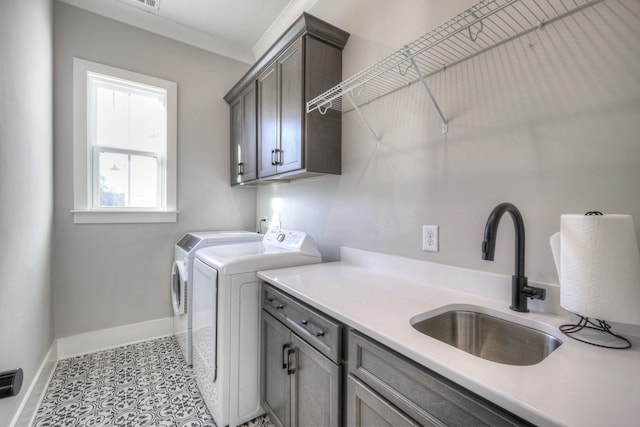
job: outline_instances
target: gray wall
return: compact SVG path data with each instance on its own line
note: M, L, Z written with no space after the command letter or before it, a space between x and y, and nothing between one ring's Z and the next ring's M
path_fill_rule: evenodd
M256 229L255 212L255 189L231 189L229 185L229 109L222 97L250 66L56 2L54 9L55 173L54 257L53 264L55 336L59 337L171 316L169 278L173 254L173 245L185 231L209 229ZM72 123L72 60L73 56L177 82L178 86L178 199L179 221L175 224L75 225L70 212L73 208L72 153L73 142Z
M51 4L50 0L0 1L0 255L0 371L23 367L25 388L18 397L0 400L0 424L5 425L11 420L53 340L51 305L50 263L53 197L52 178L52 61L51 54L52 32Z
M435 96L450 122L448 135L441 134L439 116L418 84L362 108L374 126L383 136L379 148L355 113L343 117L343 175L262 187L258 188L258 217L279 218L283 227L306 230L318 241L326 261L338 259L341 245L513 275L513 227L508 217L500 227L495 263L480 260L484 224L494 205L506 200L518 205L525 219L527 273L530 279L554 283L558 281L547 238L559 228L560 214L596 210L633 215L640 231L640 78L640 36L635 18L619 4L629 5L637 12L637 1L611 1L546 27L429 78ZM352 75L474 4L475 0L447 2L416 0L390 2L381 0L324 1L310 12L352 33L344 52L344 78ZM421 250L422 224L440 225L440 253L428 253Z

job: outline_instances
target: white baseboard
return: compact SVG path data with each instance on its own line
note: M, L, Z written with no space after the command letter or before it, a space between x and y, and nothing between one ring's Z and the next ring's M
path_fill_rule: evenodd
M172 318L168 317L149 321L89 332L57 339L57 352L59 360L79 355L130 344L173 334L172 333Z
M23 395L22 400L15 415L9 425L11 427L26 427L32 425L37 411L44 396L45 391L54 372L58 358L56 341L54 340L43 360L31 384Z

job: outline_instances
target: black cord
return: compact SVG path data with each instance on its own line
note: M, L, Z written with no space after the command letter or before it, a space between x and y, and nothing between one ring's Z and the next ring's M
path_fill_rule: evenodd
M623 336L616 334L611 331L611 326L603 320L596 319L597 324L587 317L575 314L580 318L578 324L564 324L559 326L559 330L566 334L569 337L578 341L600 347L614 349L627 349L631 347L631 342ZM585 328L606 333L624 342L623 346L616 347L592 342L573 335L574 334L579 332Z

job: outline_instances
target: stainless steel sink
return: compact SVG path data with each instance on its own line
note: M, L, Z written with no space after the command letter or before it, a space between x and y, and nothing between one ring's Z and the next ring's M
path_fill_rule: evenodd
M540 362L561 345L562 341L548 333L483 313L465 309L453 309L427 318L423 315L415 316L411 321L412 326L420 332L466 352L487 360L510 365L532 365Z

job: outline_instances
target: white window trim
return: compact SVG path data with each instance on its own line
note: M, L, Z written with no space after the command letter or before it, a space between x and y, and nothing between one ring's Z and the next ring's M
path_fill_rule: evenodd
M74 195L74 208L71 212L75 224L105 223L162 223L177 222L177 83L77 58L73 59L73 122L74 155L73 159ZM87 103L87 72L94 72L167 89L167 132L165 197L165 209L113 208L91 209L91 181L89 165L93 160L87 141L88 108Z

